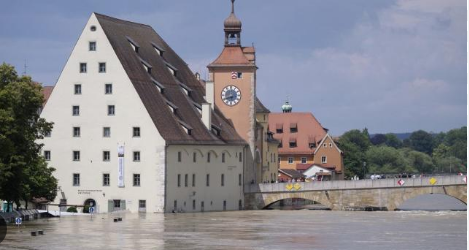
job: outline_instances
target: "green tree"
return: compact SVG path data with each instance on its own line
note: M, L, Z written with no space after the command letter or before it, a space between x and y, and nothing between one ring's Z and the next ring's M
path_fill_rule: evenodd
M384 146L379 146L377 147L370 147L366 154L367 161L370 169L370 173L380 174L389 173L401 173L408 172L406 173L415 172L415 170L409 166L402 152L392 147Z
M420 173L433 173L435 167L431 157L427 154L420 152L411 150L407 152L405 156L408 160L409 164L414 168Z
M403 146L403 142L394 134L390 133L386 134L385 135L386 139L385 144L386 145L390 147L397 148L401 148Z
M409 146L413 149L417 151L425 153L429 155L432 153L433 149L433 139L432 135L422 130L419 130L412 133L409 138Z
M363 131L357 130L351 130L343 134L340 138L338 142L341 149L344 153L344 160L345 174L347 178L352 177L356 175L363 179L365 173L368 172L364 168L363 164L366 160L365 153L371 145L368 132L365 128Z
M41 185L42 177L35 178L30 175L47 176L51 180L55 180L55 185L46 186L50 189L48 193L53 193L56 188L56 180L51 174L53 170L46 167L39 154L42 146L36 143L36 139L41 139L46 132L50 132L52 124L39 117L38 111L42 106L44 99L39 84L32 82L31 78L27 76L18 76L13 66L4 63L0 67L0 198L9 202L15 202L18 206L21 198L35 196L36 188ZM56 198L52 194L49 198Z

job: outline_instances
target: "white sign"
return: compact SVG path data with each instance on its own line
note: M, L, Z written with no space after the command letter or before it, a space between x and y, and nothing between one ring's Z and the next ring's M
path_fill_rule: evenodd
M397 181L397 183L400 187L401 186L405 184L405 181L401 179Z
M18 217L19 218L15 218L15 224L17 225L21 225L22 223L22 218Z
M124 187L124 150L125 152L124 146L118 146L118 183L118 187Z

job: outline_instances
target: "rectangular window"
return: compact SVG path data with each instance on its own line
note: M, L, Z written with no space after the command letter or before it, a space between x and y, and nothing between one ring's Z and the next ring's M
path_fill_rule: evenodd
M237 72L237 77L238 79L242 79L243 77L243 73L241 72Z
M80 107L78 106L73 106L72 109L72 115L75 116L79 116L80 114Z
M288 164L293 164L293 157L288 157Z
M211 157L211 156L210 152L208 152L207 155L207 161L209 164Z
M110 137L111 135L111 131L110 127L103 127L103 137Z
M181 187L181 174L178 174L177 177L177 186L180 187Z
M81 132L80 127L73 127L73 137L80 137Z
M210 185L210 176L208 173L206 176L206 186L209 187Z
M115 106L113 105L108 105L108 115L111 116L115 115Z
M49 150L45 151L44 152L44 157L46 161L50 161L51 159L51 151L47 151Z
M99 73L105 73L106 71L106 63L99 63Z
M223 202L223 210L226 211L226 209L227 203L225 199Z
M120 207L121 201L122 200L113 200L114 205L114 209L115 208L119 209L121 206Z
M221 186L224 186L224 174L221 174Z
M295 141L291 141L290 143L289 141L289 146L290 148L294 148L297 147L297 142Z
M178 154L177 159L178 157L178 162L181 162L182 160L182 152L179 151Z
M134 151L133 154L133 161L135 162L139 162L140 160L140 151Z
M110 186L110 174L103 174L103 186Z
M73 151L73 161L80 161L80 151Z
M96 51L96 42L89 42L89 51Z
M192 209L195 210L196 210L196 200L193 200L192 203Z
M196 152L194 152L193 155L193 162L196 162Z
M133 127L133 137L140 137L140 127Z
M192 174L192 187L195 187L196 183L196 175L194 174Z
M103 151L103 161L110 161L110 151Z
M75 174L77 173L73 174L73 186L80 186L80 174Z
M140 186L141 182L140 184L140 174L133 174L133 186Z
M80 95L81 93L81 84L75 84L74 87L74 94L76 95Z
M105 94L112 94L113 92L113 88L112 84L105 84Z
M323 163L327 163L327 157L326 156L322 156L321 161Z
M188 187L188 174L185 174L185 180L184 178L185 187Z
M242 186L242 174L239 174L239 179L238 177L239 181L238 179L239 185L240 186Z
M143 209L146 208L146 200L139 200L139 208Z
M174 210L177 210L177 200L174 200Z
M225 163L225 153L222 153L222 163Z
M302 157L301 160L302 165L303 164L307 163L307 158L306 157Z
M242 162L242 152L240 152L239 155L239 162Z
M87 73L87 64L85 63L80 63L80 73Z

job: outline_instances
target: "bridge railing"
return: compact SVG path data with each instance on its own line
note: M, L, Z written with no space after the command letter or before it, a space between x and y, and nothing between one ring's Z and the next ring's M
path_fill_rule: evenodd
M411 178L403 178L381 179L373 180L369 179L361 180L347 180L325 181L302 182L284 183L251 184L245 185L245 192L248 193L267 192L306 191L326 190L349 189L358 189L381 188L405 187L428 186L440 186L453 185L466 184L463 179L463 176L453 175L447 176L435 176ZM399 180L403 180L404 184L399 186L398 182ZM431 183L432 178L437 181L435 183Z

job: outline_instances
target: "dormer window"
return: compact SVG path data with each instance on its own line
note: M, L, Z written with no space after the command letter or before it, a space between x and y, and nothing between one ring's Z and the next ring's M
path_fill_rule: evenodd
M148 71L146 72L151 73L152 66L147 62L145 60L141 59L139 60L141 61L143 68L144 66L145 71Z
M177 81L179 84L184 93L189 96L191 91L192 91L192 89L186 85L178 81Z
M159 56L163 56L163 54L165 51L165 50L161 48L161 47L156 44L152 42L153 43L151 43L153 47L158 54Z
M211 128L212 128L212 132L217 136L220 136L221 134L221 129L218 127L214 125L212 125Z
M192 128L187 124L181 121L179 121L180 124L184 131L189 135L191 135L192 132Z
M167 100L166 101L165 99L166 103L172 112L175 114L177 109L179 108L177 106L171 102Z
M290 126L290 131L291 133L295 133L298 132L297 123L291 123Z
M276 124L276 133L283 133L283 124Z
M151 76L151 79L153 83L157 88L160 93L163 93L164 92L164 88L166 88L160 83L153 78Z
M128 37L126 37L134 51L135 51L137 54L140 46L131 38L127 36Z
M168 69L173 76L176 76L177 72L177 68L175 68L175 67L168 63L166 63L166 65Z
M289 142L289 146L290 148L294 148L297 147L297 142L296 138L290 138Z

